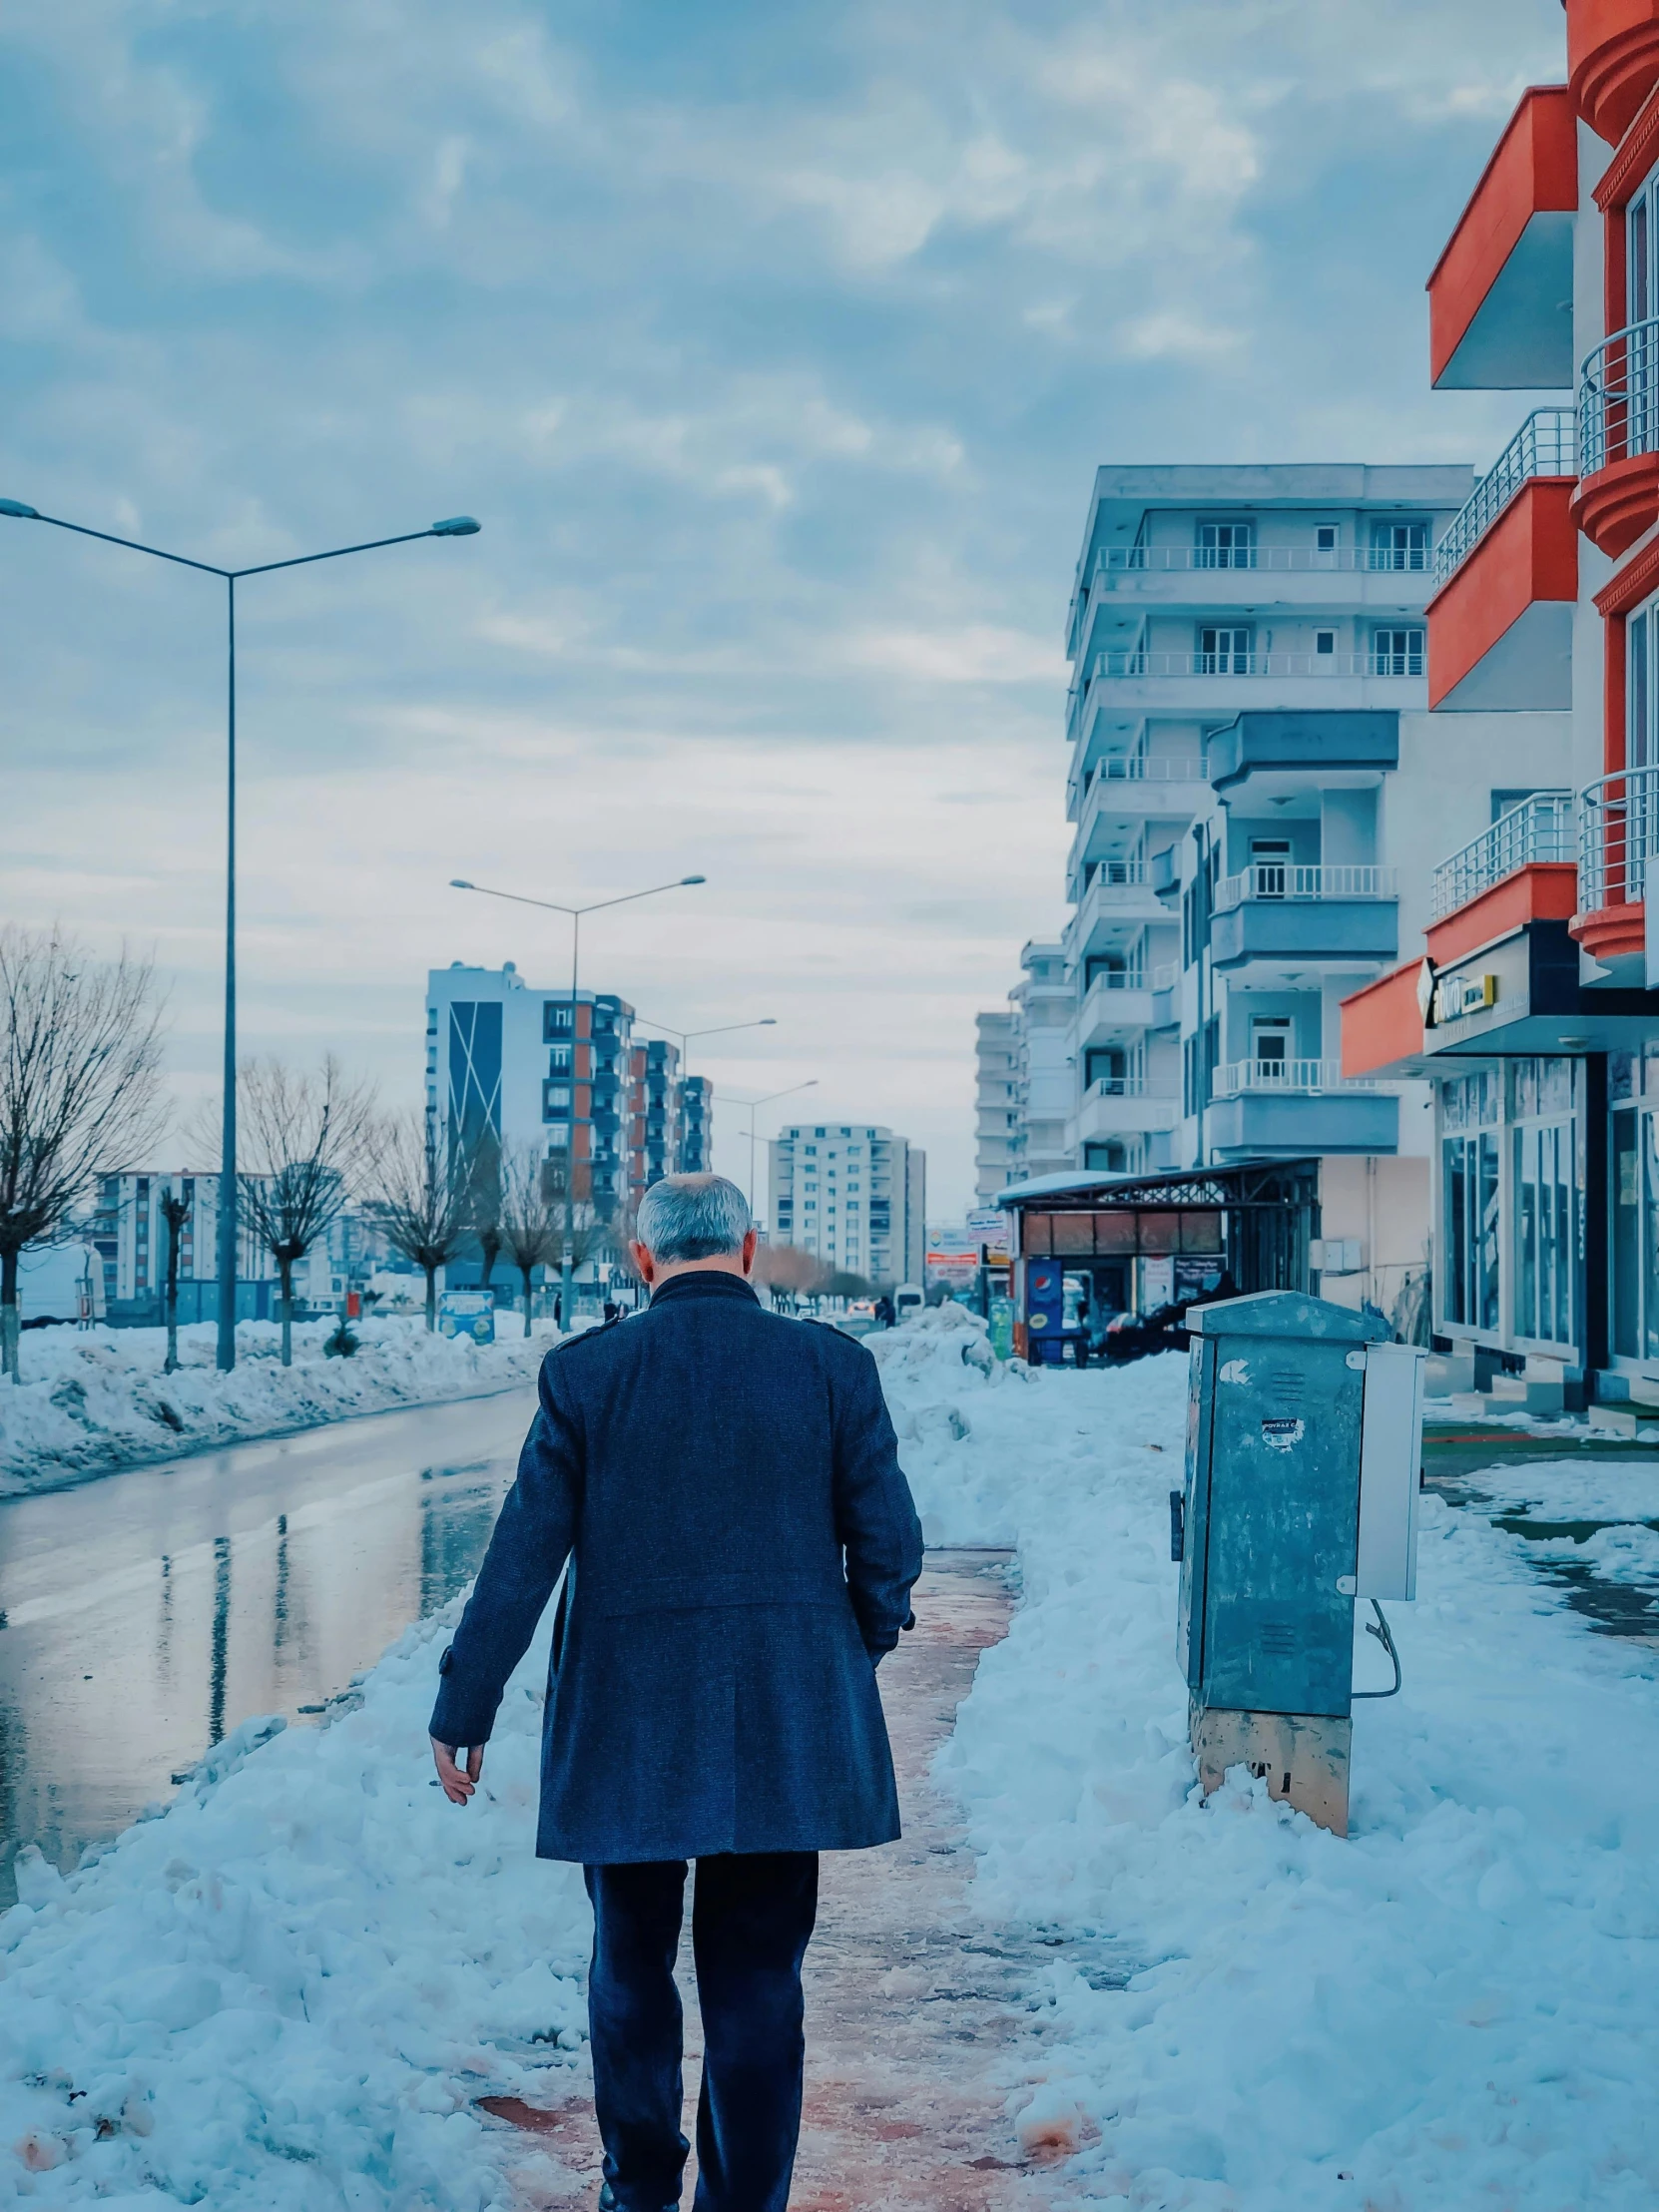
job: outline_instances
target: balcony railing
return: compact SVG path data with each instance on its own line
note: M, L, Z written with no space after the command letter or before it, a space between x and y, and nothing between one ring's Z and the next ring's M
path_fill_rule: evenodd
M1260 544L1222 547L1165 547L1137 546L1103 549L1097 553L1088 573L1085 590L1108 574L1176 574L1238 570L1273 573L1345 573L1429 568L1431 556L1428 546L1354 546L1324 549L1311 546L1266 546Z
M1083 1104L1093 1099L1114 1098L1141 1098L1149 1094L1149 1079L1143 1074L1125 1074L1098 1077L1088 1085L1083 1095Z
M1116 990L1143 990L1147 988L1145 970L1136 968L1098 972L1088 984L1085 993L1085 998L1097 989Z
M1207 765L1201 756L1142 757L1138 756L1107 756L1097 764L1086 790L1095 782L1106 781L1114 782L1179 783L1204 781Z
M1574 808L1570 791L1537 793L1500 817L1492 827L1437 866L1431 884L1430 919L1436 922L1526 865L1542 862L1570 862L1575 856Z
M1580 793L1577 909L1585 914L1646 899L1646 878L1659 847L1659 764L1647 764L1606 775Z
M1421 677L1425 670L1421 629L1411 630L1415 643L1398 649L1379 645L1364 653L1314 653L1232 649L1210 652L1172 652L1133 648L1108 650L1097 656L1089 671L1090 680L1202 677Z
M1578 388L1578 464L1585 478L1623 459L1659 451L1659 318L1650 318L1608 336L1584 358Z
M1249 900L1277 901L1347 899L1394 899L1397 895L1397 870L1393 867L1354 864L1304 864L1285 861L1263 861L1219 880L1213 904L1217 913Z
M1108 897L1115 895L1131 897L1147 884L1147 870L1144 861L1108 859L1092 864L1087 877L1084 895L1098 894Z
M1374 1089L1377 1085L1369 1080L1344 1078L1339 1060L1317 1059L1257 1059L1217 1066L1213 1088L1215 1097L1236 1096L1243 1092L1308 1093Z
M1491 469L1484 475L1433 551L1432 575L1435 590L1445 583L1529 480L1540 477L1574 477L1577 473L1575 420L1571 409L1547 408L1534 411L1524 422Z

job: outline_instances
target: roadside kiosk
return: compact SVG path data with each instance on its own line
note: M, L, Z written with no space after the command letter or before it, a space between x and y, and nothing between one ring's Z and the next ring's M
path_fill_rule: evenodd
M1240 1763L1266 1780L1271 1796L1287 1800L1339 1835L1347 1835L1353 1701L1398 1691L1399 1665L1380 1600L1413 1598L1421 1433L1422 1351L1393 1344L1382 1319L1297 1293L1273 1292L1222 1302L1193 1315L1185 1487L1171 1496L1172 1550L1181 1563L1178 1648L1190 1695L1191 1740L1207 1795ZM1393 1690L1356 1692L1353 1687L1355 1600L1370 1600L1376 1617L1366 1625L1394 1666Z

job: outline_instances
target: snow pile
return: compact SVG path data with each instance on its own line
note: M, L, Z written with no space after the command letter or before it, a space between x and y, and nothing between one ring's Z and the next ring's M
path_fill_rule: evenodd
M1561 1609L1527 1567L1537 1545L1425 1498L1418 1601L1390 1612L1405 1672L1399 1699L1357 1707L1352 1841L1335 1840L1243 1778L1205 1805L1195 1792L1174 1638L1177 1569L1168 1560L1167 1491L1180 1484L1186 1363L1171 1357L1108 1373L982 1376L941 1338L876 1348L920 1502L945 1540L1017 1538L1024 1598L1006 1642L985 1654L940 1765L967 1807L984 1912L1121 1947L1143 1963L1123 1987L1095 1987L1056 1950L1041 2052L1009 2106L1033 2142L1084 2144L1069 2173L1084 2199L1129 2208L1414 2212L1488 2204L1516 2212L1652 2206L1659 2185L1659 1704L1649 1650L1596 1636ZM1556 1469L1527 1467L1524 1490L1553 1509ZM1386 1666L1362 1637L1361 1685L1385 1687ZM1647 1464L1625 1477L1626 1503L1659 1479Z
M578 2183L533 2141L480 2119L471 2100L495 2092L552 2101L547 2068L570 2068L587 2029L579 1981L592 1929L579 1872L531 1857L547 1627L508 1689L478 1798L458 1811L436 1789L424 1743L436 1660L450 1610L404 1635L364 1683L361 1705L318 1730L250 1722L216 1751L164 1817L144 1822L66 1880L32 1851L17 1864L22 1903L0 1921L0 2191L42 2206L211 2204L215 2212L464 2211L561 2200Z
M109 1469L325 1422L345 1415L488 1392L533 1379L551 1339L521 1340L517 1317L507 1316L501 1342L487 1347L426 1332L423 1319L386 1318L352 1325L360 1346L352 1359L325 1358L322 1347L336 1325L331 1321L294 1326L292 1367L280 1367L277 1324L245 1322L237 1330L238 1367L227 1377L215 1367L216 1329L208 1323L179 1331L180 1370L166 1376L164 1330L31 1330L22 1340L23 1384L0 1384L0 1494L49 1488Z

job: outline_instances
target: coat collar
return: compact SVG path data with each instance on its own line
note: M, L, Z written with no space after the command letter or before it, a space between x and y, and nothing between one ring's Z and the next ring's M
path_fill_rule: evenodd
M665 1301L681 1297L694 1298L739 1298L758 1304L758 1297L751 1284L742 1278L723 1272L712 1271L685 1274L673 1277L652 1292L650 1304L653 1309Z

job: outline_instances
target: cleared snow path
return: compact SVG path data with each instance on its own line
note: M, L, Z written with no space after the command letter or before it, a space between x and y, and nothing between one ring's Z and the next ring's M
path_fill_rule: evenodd
M522 1341L518 1316L503 1316L503 1341L485 1347L427 1332L422 1318L393 1317L351 1325L361 1347L351 1359L326 1358L321 1348L336 1326L332 1321L295 1325L292 1366L281 1368L277 1324L245 1322L237 1330L238 1367L228 1376L217 1371L214 1325L195 1325L179 1331L181 1367L171 1377L163 1373L167 1340L163 1330L29 1330L21 1344L22 1385L0 1384L0 1496L65 1486L114 1469L175 1458L181 1451L278 1435L355 1414L487 1393L533 1380L551 1337Z

